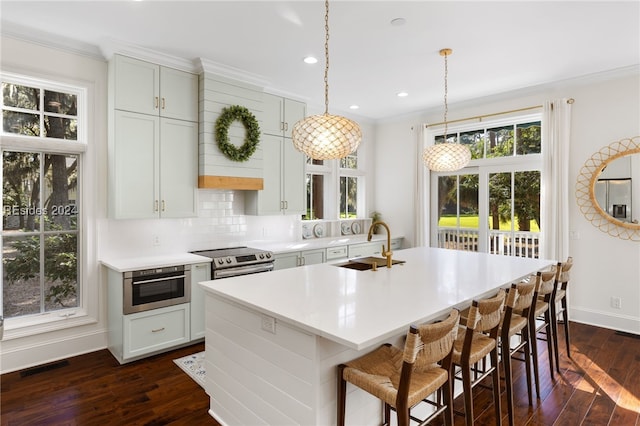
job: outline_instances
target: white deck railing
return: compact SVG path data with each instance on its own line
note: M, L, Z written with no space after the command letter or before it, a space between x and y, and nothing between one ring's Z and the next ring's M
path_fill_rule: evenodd
M510 255L520 257L535 258L539 258L539 233L535 232L514 232L489 230L489 245L487 252L494 254ZM479 251L478 243L479 237L479 231L474 229L438 228L438 247L470 251Z

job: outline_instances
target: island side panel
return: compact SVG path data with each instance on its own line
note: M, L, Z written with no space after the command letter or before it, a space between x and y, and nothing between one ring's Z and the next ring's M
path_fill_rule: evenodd
M246 307L225 300L207 291L206 298L206 389L210 397L210 414L223 425L296 424L316 424L318 392L318 381L316 355L316 337L280 322L275 321L275 333L263 329L263 315Z

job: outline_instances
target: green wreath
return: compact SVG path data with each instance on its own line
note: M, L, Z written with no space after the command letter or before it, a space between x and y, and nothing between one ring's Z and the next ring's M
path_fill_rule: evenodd
M215 133L218 146L222 153L228 158L234 161L241 162L247 161L255 151L259 142L260 136L260 130L259 125L255 117L247 108L236 105L223 108L222 112L216 121L215 126ZM238 147L230 143L228 135L229 126L236 120L240 121L245 128L246 134L244 142L242 146Z

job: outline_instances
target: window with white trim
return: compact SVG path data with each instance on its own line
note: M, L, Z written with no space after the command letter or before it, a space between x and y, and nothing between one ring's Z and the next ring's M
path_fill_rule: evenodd
M82 308L81 242L82 230L80 188L82 184L81 164L86 145L86 138L84 129L85 89L49 81L4 73L2 77L2 169L3 191L2 252L3 273L2 314L8 321L19 320L29 324L47 320L47 315L56 311L55 319L77 314Z
M306 166L307 200L307 212L303 220L330 219L352 219L358 217L364 217L365 211L365 173L360 164L357 151L340 160L313 160L308 157Z
M471 149L472 159L467 167L452 173L431 173L431 244L440 247L537 258L544 242L541 222L542 200L541 201L542 163L541 115L531 115L451 128L447 133L447 141L464 143ZM444 136L435 132L427 132L427 137L439 144L444 141Z

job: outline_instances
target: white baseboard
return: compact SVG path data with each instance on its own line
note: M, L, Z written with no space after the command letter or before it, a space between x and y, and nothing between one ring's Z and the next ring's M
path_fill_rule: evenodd
M24 369L95 351L107 348L107 334L106 330L95 330L87 333L71 335L61 339L55 340L41 341L33 340L26 344L21 344L16 346L12 345L12 341L1 342L2 348L0 351L0 373L7 373Z
M599 311L581 307L569 306L569 312L570 320L577 322L620 331L631 333L636 335L640 335L640 318L626 315L615 315L610 312Z

